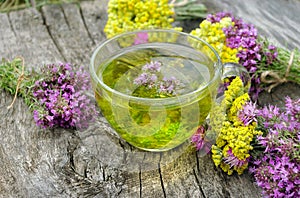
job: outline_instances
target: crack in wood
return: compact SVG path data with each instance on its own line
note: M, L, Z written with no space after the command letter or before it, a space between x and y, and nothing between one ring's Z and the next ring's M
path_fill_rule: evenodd
M120 138L118 142L121 147L124 151L125 153L126 150L124 144L123 144L121 139Z
M158 163L158 170L160 178L161 185L164 197L165 198L166 198L166 193L165 189L162 175L160 165L160 163Z
M105 186L103 182L100 182L94 183L88 179L83 177L75 172L72 171L66 166L63 167L63 172L64 174L63 179L65 180L66 184L68 184L71 191L67 194L71 193L73 195L72 197L76 195L76 197L88 197L93 196L104 193L104 188Z
M79 6L79 12L82 19L83 24L86 30L88 36L91 40L93 45L96 45L96 41L93 39L91 34L86 23L85 16L84 18L83 12L81 6Z
M222 185L223 183L222 188L222 193L224 197L230 197L230 193L227 189L228 185L230 182L230 180L229 182L227 177L229 176L224 172L219 171L221 170L216 170L217 174L218 172L219 174L222 179ZM233 177L232 175L231 177Z
M8 13L7 16L9 23L10 29L11 29L13 33L16 38L17 40L17 37L18 39L17 34L14 28L13 27L10 15L10 13Z
M69 158L69 167L70 167L72 171L76 172L75 164L74 159L74 155L73 155L75 148L72 148L75 146L69 141L68 140L68 145L67 150Z
M106 179L106 176L104 167L102 167L102 171L103 181L107 180Z
M140 198L142 197L142 176L141 178L142 173L141 168L141 164L139 167L139 187L140 191L139 194Z
M201 193L204 198L206 197L204 191L201 186L200 182L196 173L195 169L193 169L193 173L197 184ZM198 154L199 153L195 152L196 163L196 167L199 174L200 172L200 168Z
M62 13L67 26L69 31L71 31L71 27L67 18L64 8L63 9L62 5L59 5L59 7Z
M200 171L200 167L199 163L198 152L195 152L196 164L196 166L199 173Z
M200 182L197 175L195 170L193 168L193 174L195 178L196 182L198 186L202 196L205 198L206 198L205 194L200 184Z
M83 177L84 175L84 178L88 178L87 172L87 168L85 168L83 173L84 173Z
M119 192L118 191L117 196L120 196L123 190L122 187Z
M60 48L58 44L54 38L54 37L51 32L50 29L49 25L47 24L47 20L45 16L44 10L42 8L40 12L42 17L43 23L47 31L47 32L49 35L55 47L63 59L63 60L65 63L67 59L66 58L63 53L62 49Z
M164 197L165 198L166 198L166 193L164 185L163 178L161 170L161 165L160 167L161 163L162 154L160 152L160 158L158 164L158 169L160 180L163 193Z

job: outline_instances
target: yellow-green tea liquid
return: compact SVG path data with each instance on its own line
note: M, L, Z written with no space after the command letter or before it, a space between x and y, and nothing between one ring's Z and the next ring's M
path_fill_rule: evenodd
M109 87L122 94L147 99L140 103L135 100L125 99L117 94L112 94L98 87L98 93L96 93L96 99L103 113L109 122L122 138L134 146L147 150L154 151L161 151L173 148L187 140L205 120L211 108L212 100L212 94L211 90L215 90L216 85L210 85L209 89L206 84L213 78L214 72L213 63L203 55L197 53L189 48L174 44L156 45L154 43L135 46L123 51L107 60L98 72L98 76ZM143 66L151 62L157 61L161 63L161 69L158 75L162 79L175 77L180 82L182 86L176 88L176 95L170 95L160 94L157 88L150 89L142 85L137 85L133 83L136 78L141 75ZM144 101L149 100L154 100L168 97L173 99L178 103L165 105L158 102L151 105ZM200 87L204 87L202 91L187 100L178 100L182 96L192 92L196 92Z

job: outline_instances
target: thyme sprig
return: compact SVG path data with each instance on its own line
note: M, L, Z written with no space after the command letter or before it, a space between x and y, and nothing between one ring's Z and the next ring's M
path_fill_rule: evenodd
M3 58L0 64L0 88L1 88L13 95L14 95L14 98L12 102L7 108L11 108L17 96L23 97L25 102L31 109L35 101L34 97L32 96L32 92L31 90L35 82L39 77L39 75L34 71L29 71L25 69L24 61L22 57L17 57L10 61L8 60Z
M259 62L256 73L257 75L268 74L272 74L266 76L266 86L269 86L269 88L275 87L271 85L277 85L283 82L291 81L300 84L300 53L299 49L295 49L292 51L282 47L277 47L277 54L278 52L276 59L271 62L268 62L268 56L262 56L262 60ZM270 46L270 41L269 43L268 39L265 39L260 42L262 46L262 49L267 49L267 46ZM271 91L271 89L268 90Z

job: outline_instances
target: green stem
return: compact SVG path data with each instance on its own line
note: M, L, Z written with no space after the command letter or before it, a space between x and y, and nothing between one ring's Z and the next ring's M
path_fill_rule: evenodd
M35 82L39 77L39 75L35 72L34 71L30 72L26 70L23 59L22 57L18 57L11 61L10 61L3 59L2 60L0 64L0 88L1 88L6 91L15 96L12 102L7 108L11 108L16 100L17 96L21 96L25 101L26 104L30 107L35 100L32 94L32 90L31 90Z

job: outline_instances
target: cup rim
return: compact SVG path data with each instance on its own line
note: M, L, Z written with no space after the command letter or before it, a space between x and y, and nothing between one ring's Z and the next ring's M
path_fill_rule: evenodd
M124 98L133 102L146 103L153 102L157 102L157 103L166 105L170 104L174 104L174 100L179 101L185 101L188 99L195 98L192 96L197 96L209 86L213 82L218 78L218 73L220 77L222 74L222 64L221 59L216 50L207 42L198 37L187 33L174 30L170 29L145 29L147 30L142 30L130 31L123 33L117 35L101 42L96 48L93 53L90 61L89 70L91 76L96 82L97 85L99 82L102 88L120 98ZM216 64L220 66L215 69L214 77L210 81L206 83L206 85L185 94L177 96L172 97L160 98L146 98L138 97L126 94L115 90L107 85L97 76L94 65L94 61L98 53L106 44L118 39L124 36L131 35L139 33L146 33L149 32L165 32L177 34L193 38L206 45L213 53L217 59Z

